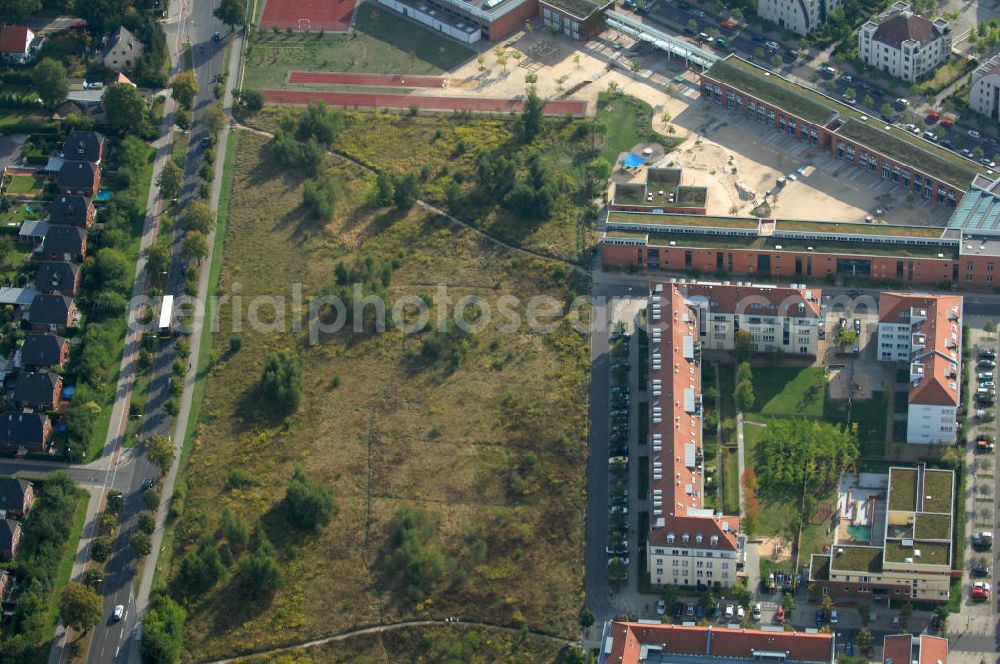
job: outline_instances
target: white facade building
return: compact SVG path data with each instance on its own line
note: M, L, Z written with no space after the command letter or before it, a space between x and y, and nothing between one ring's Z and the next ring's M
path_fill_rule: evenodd
M969 98L969 106L974 110L995 120L1000 119L1000 55L995 55L975 70L972 77Z
M869 20L859 30L859 55L865 63L908 82L916 82L930 73L940 64L946 61L951 54L952 34L949 22L942 18L930 21L913 13L908 3L898 2L890 8L886 16L879 21Z
M909 367L909 382L906 441L915 444L954 444L957 431L957 414L961 392L961 332L963 303L961 296L936 296L886 292L881 294L879 303L878 358L884 362L906 362Z
M757 9L758 16L771 21L781 27L801 35L805 35L817 29L826 19L829 15L841 5L842 0L758 0Z

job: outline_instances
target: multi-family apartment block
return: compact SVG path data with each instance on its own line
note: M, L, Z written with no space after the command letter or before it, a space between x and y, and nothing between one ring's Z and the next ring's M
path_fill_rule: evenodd
M905 363L908 368L909 383L906 439L908 443L929 444L954 444L957 431L957 413L961 396L961 356L963 300L961 296L938 296L885 292L880 295L877 356L880 361Z
M884 17L879 20L872 19L866 22L859 31L859 56L867 64L909 82L915 82L931 73L933 69L948 59L951 53L952 35L949 22L941 17L931 21L912 12L909 3L897 2L892 6Z
M841 5L841 0L758 0L757 9L758 16L771 21L781 27L801 35L806 35L820 27L827 17Z
M1000 119L1000 55L995 55L977 68L972 75L969 97L969 106L977 112L987 116L994 120Z

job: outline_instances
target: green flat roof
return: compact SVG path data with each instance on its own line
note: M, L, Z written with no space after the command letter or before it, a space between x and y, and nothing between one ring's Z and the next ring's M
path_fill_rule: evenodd
M675 204L679 207L690 207L699 208L705 206L707 199L707 188L698 186L679 186L676 190L676 197Z
M817 92L771 73L736 56L730 56L713 64L704 75L720 82L725 83L763 101L770 103L812 123L824 125L831 120L840 105Z
M645 199L646 188L643 184L622 183L615 186L614 202L626 205L644 205L648 202Z
M868 256L890 256L937 259L939 253L943 253L946 259L956 259L957 248L868 242L842 240L815 240L763 237L730 236L695 233L671 233L667 231L649 231L649 246L670 246L670 241L679 247L714 249L748 249L764 251L793 251L807 253L817 253ZM814 273L823 266L814 262Z
M738 217L718 217L698 215L686 215L620 212L609 212L608 223L630 223L653 224L661 226L685 226L740 229L757 231L758 223L757 219Z
M649 168L647 171L647 181L650 186L655 185L658 187L666 187L673 189L679 185L681 177L681 169L677 168Z
M950 565L950 543L944 543L921 541L915 542L913 547L903 547L900 542L892 541L886 541L885 558L886 562L905 563L907 558L913 558L913 564L932 565ZM919 557L913 555L917 550L921 551Z
M882 570L882 549L878 547L839 546L834 549L832 565L832 569L841 571L878 572ZM844 553L838 553L842 549Z
M829 580L830 559L830 555L826 554L812 554L810 565L810 580Z
M595 11L605 5L587 0L543 0L545 4L573 15L573 16L583 19L588 17Z
M917 539L951 540L951 514L938 514L918 513L916 516L914 537Z
M612 231L607 231L606 236L611 238L630 239L645 239L647 235L646 233L633 231L611 230Z
M925 474L923 511L950 514L953 508L952 491L953 475L952 471L936 470L927 470Z
M985 171L969 160L897 128L884 129L885 123L880 121L878 127L872 125L873 121L865 122L857 118L849 118L835 133L863 144L890 158L897 160L962 190L967 188L976 174Z
M801 221L794 220L777 220L776 231L811 232L908 237L936 239L940 238L945 229L937 227L907 226L845 222Z
M914 511L916 507L916 494L917 470L913 468L890 468L890 481L888 501L888 509L893 510Z

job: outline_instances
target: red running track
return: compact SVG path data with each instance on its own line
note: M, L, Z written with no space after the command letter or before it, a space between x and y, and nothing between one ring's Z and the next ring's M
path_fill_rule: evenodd
M267 103L286 104L305 104L316 101L322 101L334 106L368 108L374 107L404 109L416 106L422 109L442 111L517 112L523 108L521 100L471 97L436 97L414 95L382 93L323 92L313 91L268 89L263 91ZM576 101L551 101L546 103L544 111L546 115L563 115L584 116L587 107L586 102Z
M266 0L260 23L260 29L269 30L274 28L285 29L290 28L295 31L328 32L345 32L349 31L358 0Z
M329 84L392 87L423 88L440 88L445 87L446 79L437 76L397 75L303 71L291 71L287 80L291 84Z

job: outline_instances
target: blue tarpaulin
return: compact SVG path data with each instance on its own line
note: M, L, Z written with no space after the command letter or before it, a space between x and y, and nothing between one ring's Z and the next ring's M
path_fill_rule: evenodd
M629 152L622 160L623 165L627 168L635 168L646 163L647 159L648 158Z

